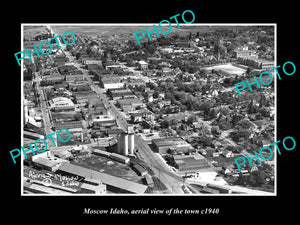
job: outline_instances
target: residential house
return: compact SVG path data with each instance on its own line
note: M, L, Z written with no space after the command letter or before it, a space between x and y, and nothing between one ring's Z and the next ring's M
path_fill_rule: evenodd
M233 173L232 172L230 168L231 167L223 166L222 167L222 172L226 175Z
M233 157L233 155L232 151L227 150L223 150L222 155L227 158Z
M148 63L142 60L138 62L138 67L139 69L144 71L148 69Z

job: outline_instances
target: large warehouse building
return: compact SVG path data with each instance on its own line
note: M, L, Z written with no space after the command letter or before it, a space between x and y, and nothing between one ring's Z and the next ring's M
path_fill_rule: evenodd
M213 170L213 167L210 165L209 164L206 158L205 158L201 155L197 153L196 154L190 155L174 155L173 157L175 162L178 167L178 171L186 173L187 172L201 172Z
M165 155L168 151L169 150L176 151L177 153L182 152L188 152L194 148L188 143L180 137L168 137L170 138L165 138L153 139L152 142L154 149L154 150L158 151L161 155Z
M107 191L117 193L127 193L142 194L146 192L147 186L142 184L137 183L124 179L118 177L103 173L83 167L68 163L62 163L58 168L57 172L59 173L78 176L84 178L88 178L101 180L107 187Z

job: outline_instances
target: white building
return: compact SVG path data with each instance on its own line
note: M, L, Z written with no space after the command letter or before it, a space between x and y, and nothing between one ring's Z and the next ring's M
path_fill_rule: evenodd
M103 87L106 89L111 89L122 88L124 87L124 83L119 80L121 79L110 77L112 78L107 78L108 77L100 79L102 80Z
M142 70L147 70L148 68L148 63L142 60L138 62L139 69Z
M54 98L49 101L50 105L50 107L51 109L56 111L59 110L73 110L75 109L75 105L72 101L71 99L64 97L56 97L58 98Z

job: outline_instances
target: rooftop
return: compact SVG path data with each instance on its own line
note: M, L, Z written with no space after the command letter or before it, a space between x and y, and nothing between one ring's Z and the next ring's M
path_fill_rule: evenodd
M129 98L127 99L121 99L117 100L118 104L123 105L139 104L143 104L141 100L137 98Z
M168 137L170 138L165 138L153 139L152 142L158 146L170 146L168 145L172 146L177 145L175 146L184 145L190 145L187 142L180 137Z
M142 60L138 62L139 64L143 65L147 65L148 63Z
M147 187L147 186L127 180L117 177L103 173L88 169L83 167L68 163L64 163L60 165L58 169L61 171L72 174L87 178L98 179L102 181L105 184L125 190L129 191L130 192L138 194L142 194L146 191Z

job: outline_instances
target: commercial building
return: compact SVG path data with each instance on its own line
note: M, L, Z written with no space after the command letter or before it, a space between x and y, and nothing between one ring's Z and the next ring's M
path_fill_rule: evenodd
M121 79L116 77L102 77L101 80L102 85L104 89L113 89L122 88L124 87L124 83L120 81L122 80Z
M68 161L66 160L55 157L51 154L50 155L50 151L45 151L45 152L35 155L32 156L32 164L49 171L56 171L59 166L63 163L68 163Z
M106 186L107 190L108 191L116 193L127 193L142 194L146 192L147 186L127 180L118 177L103 173L99 172L86 168L72 164L68 163L64 163L59 166L59 167L57 171L64 174L68 174L78 176L84 178L89 178L101 180Z
M127 86L132 86L132 87L144 85L146 84L144 80L139 78L135 79L127 79L123 80L126 86L129 87Z
M75 97L77 104L81 106L85 106L86 104L87 103L91 101L92 100L96 100L97 98L97 93L93 91L81 91L79 92L73 92L73 94Z
M234 52L234 56L237 58L247 58L249 57L258 58L258 55L255 50L250 50L249 51L248 46L244 46L244 47L236 49Z
M69 187L68 190L60 190L63 188L65 189L65 187L60 186L62 187L58 189L56 188L44 186L43 184L32 183L28 182L24 182L24 192L27 191L28 191L31 193L35 193L40 194L40 193L44 194L61 195L70 195L76 193L76 191L74 190L71 191Z
M108 95L114 100L116 100L126 98L136 98L136 94L135 96L130 89L121 88L119 89L109 89L107 92Z
M140 99L136 98L131 98L133 99L129 98L131 99L121 99L117 100L117 106L121 108L122 110L126 112L136 110L138 106L139 107L143 107L144 105L144 104Z
M55 128L56 131L60 131L58 130L65 128L63 129L67 129L71 132L82 132L83 126L81 121L62 121L64 122L59 122L54 124ZM63 135L62 133L61 135Z
M153 113L147 109L142 109L144 110L140 110L132 112L129 113L131 118L131 121L134 123L139 123L143 121L144 120L150 120L150 121L154 120L154 113Z
M106 194L106 185L101 182L101 180L93 179L89 178L85 178L84 181L84 183L82 183L81 188L82 192L94 194Z
M116 127L117 125L116 119L113 117L109 115L92 115L91 121L91 125L96 129L97 128L109 128Z
M110 61L108 61L107 63L106 61L105 68L107 70L111 70L115 68L121 68L122 66L123 65L116 62Z
M78 74L76 75L66 75L66 82L67 82L71 83L69 82L81 81L85 81L86 79L84 75L82 74Z
M59 55L57 55L53 58L54 62L57 66L60 66L65 64L66 61L67 63L67 59L65 55L63 54Z
M154 150L158 151L161 155L165 155L168 151L168 150L173 151L179 153L184 152L188 152L192 150L193 148L192 146L180 137L170 137L166 138L152 139L152 143L154 148Z
M242 64L247 65L245 66L250 66L257 69L262 69L267 70L272 68L276 66L275 65L274 61L269 60L261 59L254 57L246 57L244 58L238 58L238 61Z
M70 83L69 84L69 90L75 92L80 92L91 91L91 89L89 85L88 85L86 81L78 81Z
M47 75L42 77L42 83L40 84L43 84L43 82L47 84L52 84L62 82L64 78L64 76L62 76L59 74L54 74L50 75Z
M75 109L75 105L72 101L71 99L64 97L56 97L58 98L54 98L49 101L51 111L73 111Z
M207 160L201 155L197 153L196 153L192 155L173 155L174 160L177 166L178 166L178 170L181 172L191 172L208 171L213 170L211 166L209 165Z
M36 133L24 130L23 133L23 137L26 138L34 140L40 139L42 139L40 138L45 139L43 135Z

